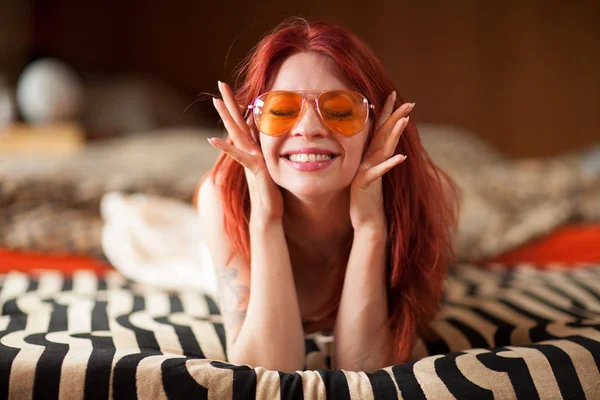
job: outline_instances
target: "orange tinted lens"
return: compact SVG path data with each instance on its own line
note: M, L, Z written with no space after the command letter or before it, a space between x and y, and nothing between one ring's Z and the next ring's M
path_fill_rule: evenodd
M323 119L329 128L338 133L349 136L356 134L362 130L367 119L368 111L368 104L365 98L361 95L357 93L349 91L329 91L322 94L319 98L319 108Z
M302 108L302 97L295 93L291 92L276 91L267 93L258 98L254 110L255 121L259 130L265 134L273 136L280 135L291 129L297 120Z

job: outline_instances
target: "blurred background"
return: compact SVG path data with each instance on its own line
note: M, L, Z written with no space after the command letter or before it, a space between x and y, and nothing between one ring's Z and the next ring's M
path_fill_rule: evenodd
M370 45L381 59L403 97L418 104L413 114L421 121L452 124L468 129L513 157L544 156L591 144L600 138L600 1L590 0L573 2L536 0L497 2L466 0L454 1L386 1L356 2L339 0L290 2L274 1L213 1L181 0L169 2L130 0L87 2L72 0L1 0L0 5L0 73L8 85L14 87L25 67L34 60L44 57L55 57L68 65L80 76L91 97L88 112L110 117L109 106L116 101L129 106L149 121L129 121L132 128L148 128L155 124L184 124L215 125L217 117L209 101L194 104L184 115L183 110L202 91L217 93L216 79L229 80L233 69L263 34L288 16L297 15L339 23L351 29ZM105 128L98 127L100 116L87 115L93 136L123 133L128 123L104 120Z
M198 180L209 170L218 154L204 138L223 134L211 101L194 101L202 92L217 93L217 79L230 82L236 66L264 34L289 16L298 16L337 23L349 28L375 50L403 98L417 104L413 112L425 147L435 161L455 179L462 190L461 219L456 244L460 260L566 260L600 260L600 89L600 0L580 0L575 2L536 0L494 2L470 0L446 1L291 1L113 0L90 2L75 0L0 0L0 256L2 250L90 255L119 264L120 249L138 234L132 226L143 226L160 237L166 225L178 230L181 225L167 205L123 196L137 194L163 196L190 205ZM569 243L591 243L586 249L553 254L548 248L568 248L550 241L532 257L523 252L511 258L497 258L535 240L549 239L559 228L576 226L567 236ZM144 256L129 263L141 265L156 256L155 242L144 246ZM161 212L163 225L153 226L148 217ZM130 216L137 215L143 224L131 224ZM104 198L110 191L123 197Z

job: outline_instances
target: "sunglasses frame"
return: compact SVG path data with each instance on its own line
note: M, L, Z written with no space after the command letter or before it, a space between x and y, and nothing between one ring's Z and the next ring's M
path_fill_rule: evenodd
M359 96L363 99L363 103L367 106L367 111L363 126L364 127L370 116L369 110L375 109L375 105L370 103L366 97L360 93L350 90L336 89L322 91L308 90L293 91L287 90L276 90L263 93L256 98L252 104L247 106L248 111L252 112L254 122L257 128L260 131L259 125L256 120L257 116L255 110L258 108L257 103L262 96L278 92L299 94L302 98L301 110L294 124L287 130L277 135L272 135L261 131L263 134L274 137L284 135L293 129L303 117L306 111L305 105L307 100L311 102L323 126L327 128L328 130L333 131L343 136L350 137L355 135L361 131L357 132L351 135L347 135L335 131L329 127L322 114L319 105L319 99L324 94L331 92L350 92Z

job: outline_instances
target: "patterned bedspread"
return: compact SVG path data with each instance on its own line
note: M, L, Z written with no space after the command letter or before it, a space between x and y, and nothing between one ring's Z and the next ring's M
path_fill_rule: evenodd
M464 264L457 267L448 277L442 313L431 323L441 338L437 342L417 342L410 362L369 373L327 369L329 355L327 337L313 335L306 338L307 369L291 374L227 363L223 326L217 305L209 296L193 291L165 292L131 282L113 271L102 278L88 271L78 271L71 277L48 271L30 275L15 272L0 276L0 398L116 398L179 398L210 399L240 398L421 399L556 399L600 399L600 264L564 267L548 265L544 271L523 264L512 268L494 264L486 269Z

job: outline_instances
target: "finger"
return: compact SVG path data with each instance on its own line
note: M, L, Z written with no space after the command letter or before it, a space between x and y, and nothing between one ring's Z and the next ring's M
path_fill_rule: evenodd
M242 131L250 133L248 127L244 119L239 106L236 101L233 92L228 84L220 81L218 81L218 86L222 96L224 102L233 119Z
M253 165L252 158L249 154L243 151L221 139L217 138L209 138L208 141L212 146L221 150L231 157L243 166L248 169L252 170Z
M380 127L385 121L391 115L393 111L393 107L396 99L396 91L393 91L387 98L385 103L382 109L380 117L377 126Z
M378 131L374 139L376 143L377 148L381 147L384 143L390 132L393 127L400 118L405 117L411 112L414 107L414 103L405 103L397 109L383 122Z
M383 134L385 136L384 132L381 131L381 125L389 118L392 113L396 98L396 91L393 91L387 98L385 102L383 107L377 123L377 130L372 141L367 153L370 154L376 152L381 146L382 142L380 138Z
M390 131L394 125L400 118L405 117L411 112L414 107L415 103L404 103L389 116L381 125L379 129L380 132L385 132L386 136Z
M253 150L256 143L251 138L248 132L242 131L232 117L229 111L223 101L219 99L213 98L213 103L219 114L228 132L236 146L240 149L249 152Z
M369 185L377 179L381 177L390 170L397 165L401 163L406 159L405 155L398 154L375 166L369 169L365 172L363 185L365 186Z
M365 160L368 165L376 165L388 159L393 155L398 144L400 138L407 125L408 125L409 117L404 117L397 122L392 129L392 131L381 148L377 149L373 153L366 156Z
M407 117L401 118L394 126L390 134L386 140L383 146L382 153L383 157L386 159L392 156L398 144L400 138L405 129L408 124L410 118L408 115Z

